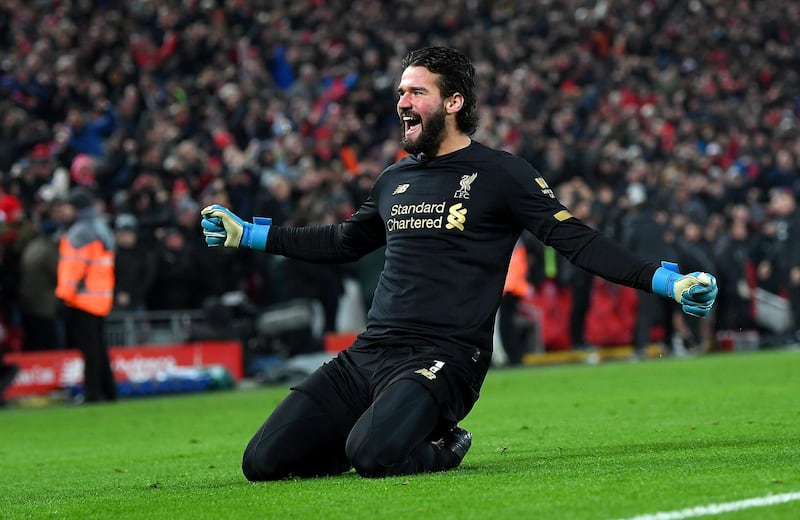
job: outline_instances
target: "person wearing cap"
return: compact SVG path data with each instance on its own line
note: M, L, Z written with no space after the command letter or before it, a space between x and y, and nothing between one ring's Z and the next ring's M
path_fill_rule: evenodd
M114 272L115 263L114 242L112 231L98 213L93 194L83 187L76 187L69 193L68 203L74 210L74 221L60 241L56 295L64 303L64 318L67 347L80 349L84 359L84 402L113 401L117 396L116 389L105 340L105 320L113 305L115 279Z
M136 216L131 213L120 213L114 220L115 256L115 296L113 308L116 311L144 311L147 307L147 296L155 276L155 254L138 239L138 222Z

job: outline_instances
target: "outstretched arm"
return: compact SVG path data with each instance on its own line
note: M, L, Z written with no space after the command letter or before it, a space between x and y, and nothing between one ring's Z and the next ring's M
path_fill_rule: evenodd
M385 233L383 223L373 203L368 200L356 214L346 221L336 225L301 227L273 227L269 218L255 217L252 223L244 221L225 207L218 205L208 206L202 210L202 227L208 247L246 248L259 250L307 261L321 263L339 263L353 261L385 244Z
M519 165L518 169L509 171L514 181L507 192L520 223L532 232L544 243L552 246L574 264L590 272L613 282L674 299L681 305L684 312L703 318L709 314L718 292L716 279L712 274L696 272L686 275L679 274L677 264L662 261L662 266L644 261L616 241L591 228L572 215L569 210L560 203L553 192L535 170L527 165Z
M716 278L709 273L695 272L685 275L679 273L677 264L665 261L660 266L640 260L637 256L612 239L590 228L572 216L554 228L549 241L558 249L557 243L564 244L564 251L572 263L613 282L625 285L673 299L681 305L684 312L694 316L705 317L709 314L718 293Z

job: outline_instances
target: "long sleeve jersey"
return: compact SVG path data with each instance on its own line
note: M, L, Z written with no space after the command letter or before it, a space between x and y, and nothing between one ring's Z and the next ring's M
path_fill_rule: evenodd
M614 282L649 292L657 265L643 261L620 245L579 221L561 204L541 175L525 160L474 141L466 148L434 158L408 156L387 168L376 181L368 199L348 221L336 225L301 228L270 228L266 251L314 262L350 262L386 244L385 264L376 288L365 328L352 348L363 348L375 345L410 344L438 345L473 359L479 355L487 368L491 352L493 326L513 248L524 227L546 244L552 246L577 266Z

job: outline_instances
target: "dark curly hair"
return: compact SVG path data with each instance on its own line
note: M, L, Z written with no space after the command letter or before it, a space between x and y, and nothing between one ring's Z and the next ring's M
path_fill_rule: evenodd
M458 92L464 97L464 105L456 116L458 128L467 135L471 135L475 133L478 123L475 69L468 57L455 49L444 47L428 47L409 52L403 60L401 65L403 70L412 66L421 66L434 73L439 75L438 84L443 97L448 97Z

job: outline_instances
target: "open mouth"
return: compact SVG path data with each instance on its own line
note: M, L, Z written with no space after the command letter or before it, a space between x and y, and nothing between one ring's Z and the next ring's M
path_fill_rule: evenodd
M407 137L415 135L421 131L421 120L418 116L409 114L402 116L402 120L404 125L404 135Z

